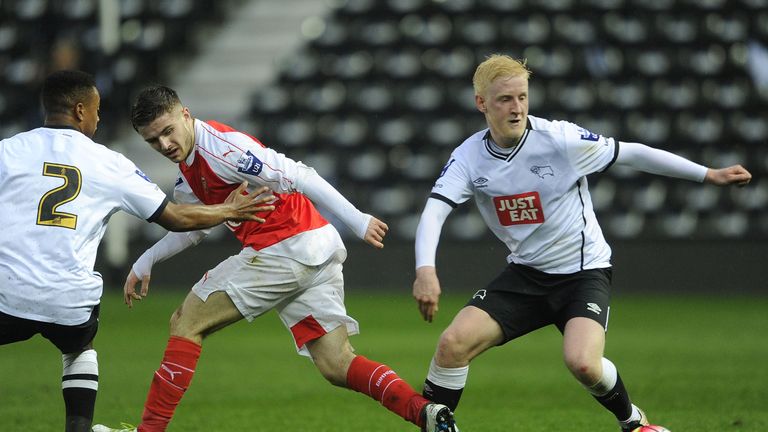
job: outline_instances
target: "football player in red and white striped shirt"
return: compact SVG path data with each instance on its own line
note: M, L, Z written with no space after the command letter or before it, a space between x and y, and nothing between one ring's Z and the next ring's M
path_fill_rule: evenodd
M204 274L171 319L171 333L163 360L152 381L139 430L147 432L164 431L193 376L204 337L244 318L250 321L274 308L294 338L298 352L311 358L323 376L333 384L366 394L403 418L431 432L454 430L452 412L443 405L432 403L416 392L389 367L353 353L347 335L358 333L358 323L347 315L344 303L342 264L346 257L346 250L337 231L315 208L314 203L322 205L347 225L356 235L375 248L382 248L387 225L375 217L362 213L311 168L266 147L255 138L218 122L196 120L181 103L176 92L165 86L145 88L132 108L132 121L135 129L152 148L179 165L180 173L173 196L180 203L221 203L232 190L246 180L252 189L267 185L274 195L274 210L260 214L266 221L261 224L246 222L226 225L242 243L243 249ZM207 234L203 230L182 234L170 233L145 252L134 265L125 283L125 300L128 305L146 296L152 265L196 244ZM137 294L134 286L140 281L142 290Z

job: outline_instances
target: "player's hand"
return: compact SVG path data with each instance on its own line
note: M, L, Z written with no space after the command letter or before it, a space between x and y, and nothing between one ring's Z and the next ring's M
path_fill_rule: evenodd
M432 322L434 317L438 310L439 297L441 293L440 283L437 276L435 267L429 266L423 266L416 269L416 278L413 285L413 297L417 302L420 313L425 321Z
M372 217L365 234L363 240L374 247L380 249L384 247L383 240L388 230L387 224L374 217Z
M131 269L126 279L124 286L124 303L130 308L132 308L132 301L135 300L140 301L147 296L149 288L150 275L143 276L141 280L141 288L139 293L136 294L135 287L139 280L138 276Z
M232 206L232 212L231 216L227 217L228 221L238 222L245 221L256 221L262 223L266 220L253 214L255 213L275 210L275 206L265 204L272 201L276 198L271 194L260 197L258 196L269 191L268 187L264 186L255 190L247 194L246 189L248 185L248 181L243 181L240 186L230 193L223 203Z
M751 180L752 176L750 172L740 165L734 165L729 167L718 169L708 169L705 178L705 182L708 183L720 186L735 184L738 186L743 186L748 184Z

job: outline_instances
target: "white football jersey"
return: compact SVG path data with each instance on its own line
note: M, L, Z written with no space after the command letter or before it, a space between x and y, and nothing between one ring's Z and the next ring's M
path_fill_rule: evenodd
M126 157L94 142L83 134L73 129L43 127L19 134L0 142L0 214L3 232L0 236L0 311L17 317L66 325L77 325L86 321L95 305L99 303L103 284L101 276L93 270L97 249L111 215L120 209L143 219L152 220L162 212L167 202L165 194L154 184Z
M604 238L595 216L585 175L607 169L615 160L618 153L618 142L611 138L599 136L571 123L560 121L550 121L528 115L528 126L519 144L513 149L504 149L493 143L488 129L477 132L455 149L432 189L431 198L439 199L454 207L474 196L478 208L485 222L492 231L510 250L508 261L533 267L544 272L560 274L572 273L585 269L610 267L611 250Z

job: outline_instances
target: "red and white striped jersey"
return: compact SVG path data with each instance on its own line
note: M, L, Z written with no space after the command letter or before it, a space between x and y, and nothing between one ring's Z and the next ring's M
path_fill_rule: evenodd
M254 137L217 122L194 119L195 145L187 159L179 164L180 176L174 191L174 197L177 202L214 204L223 203L227 196L245 180L249 183L248 191L267 185L276 198L273 211L258 214L267 222L247 222L226 224L244 246L274 255L287 256L309 265L314 265L324 262L334 252L345 249L337 231L317 210L309 199L300 192L301 180L309 168L302 164L266 147Z

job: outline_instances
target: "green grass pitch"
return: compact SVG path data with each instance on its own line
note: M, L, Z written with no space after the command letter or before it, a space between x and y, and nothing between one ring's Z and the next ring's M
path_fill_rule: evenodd
M764 431L768 424L768 297L734 298L690 297L619 297L613 302L606 355L616 363L636 403L645 409L652 421L676 432L709 431ZM168 431L369 431L414 431L418 430L362 395L327 384L308 360L295 354L291 339L273 312L251 323L241 322L208 338L193 382ZM521 431L618 431L613 418L592 399L567 372L561 361L561 337L554 328L548 328L486 353L472 363L469 382L456 416L462 432ZM150 297L129 311L114 290L103 298L100 330L96 340L100 366L100 386L95 421L111 425L139 420L148 385L166 344L168 318L185 293L154 287ZM439 334L465 300L465 296L444 295L437 322L428 325L421 321L408 291L395 295L348 291L348 310L361 324L362 334L351 339L358 352L392 367L419 391ZM60 393L61 359L54 347L39 336L29 341L0 347L0 432L47 432L63 430L63 404Z

